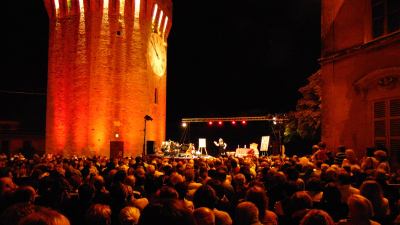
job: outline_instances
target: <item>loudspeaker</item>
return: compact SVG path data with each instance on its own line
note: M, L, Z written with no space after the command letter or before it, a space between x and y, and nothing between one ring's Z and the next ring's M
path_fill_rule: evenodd
M123 158L124 141L111 141L110 144L110 158Z
M146 150L146 154L155 154L154 143L154 141L147 141L146 145L147 149Z

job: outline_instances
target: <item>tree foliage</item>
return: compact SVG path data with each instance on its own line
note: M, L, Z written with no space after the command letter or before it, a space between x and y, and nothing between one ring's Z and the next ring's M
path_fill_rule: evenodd
M297 121L297 131L302 138L313 139L320 139L321 127L321 74L320 70L319 70L308 78L309 83L303 87L298 90L302 94L302 98L298 100L295 113L294 114Z
M296 111L287 114L288 122L286 123L284 137L284 142L288 143L299 137L302 139L313 141L318 141L320 138L321 128L321 73L319 70L308 78L308 84L300 88L299 91L302 95L302 98L297 101Z

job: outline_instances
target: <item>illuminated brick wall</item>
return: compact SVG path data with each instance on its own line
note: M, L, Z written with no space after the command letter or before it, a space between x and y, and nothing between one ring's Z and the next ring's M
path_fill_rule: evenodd
M354 149L360 158L365 155L367 147L375 145L374 114L374 102L379 101L387 101L391 99L400 99L400 30L385 35L377 38L373 38L372 7L372 1L348 1L340 0L336 1L322 0L321 30L322 48L320 63L321 63L322 91L322 140L326 142L329 148L334 150L341 145ZM400 162L400 145L386 142L391 160L396 154ZM398 133L398 127L388 125L386 131L394 134ZM383 85L379 82L388 78L393 78L390 85ZM392 137L387 135L388 139Z
M92 155L109 155L110 141L115 140L124 141L124 155L140 155L143 149L144 127L144 115L150 115L154 120L147 122L146 139L155 141L157 147L165 138L166 104L166 74L158 76L153 73L148 60L147 47L148 37L151 32L153 10L156 4L158 9L156 16L163 15L166 19L160 20L165 28L161 34L166 42L171 25L171 1L137 0L44 0L50 20L48 75L47 113L46 130L46 151L52 153L61 153L65 155L79 154ZM155 102L155 94L157 88L158 102ZM118 139L114 137L116 133L120 135Z

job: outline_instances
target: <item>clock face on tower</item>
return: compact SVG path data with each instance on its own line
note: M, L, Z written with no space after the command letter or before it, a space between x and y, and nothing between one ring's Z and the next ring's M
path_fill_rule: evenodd
M163 76L165 72L166 68L166 48L163 40L161 36L156 33L151 33L150 38L149 36L148 51L148 55L150 64L152 69L155 74L159 76Z

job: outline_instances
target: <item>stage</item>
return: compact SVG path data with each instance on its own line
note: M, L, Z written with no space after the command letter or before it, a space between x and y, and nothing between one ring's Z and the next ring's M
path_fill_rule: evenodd
M196 159L202 158L200 159L214 159L216 158L210 155L204 155L206 154L198 155L180 154L175 155L165 154L149 154L145 156L151 158L175 159L181 159L185 160Z

